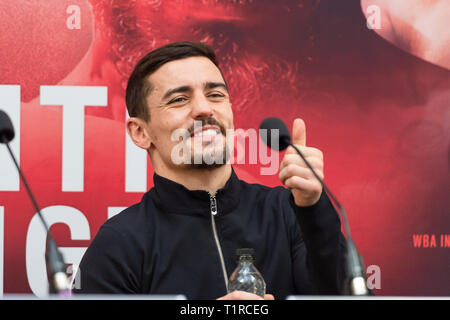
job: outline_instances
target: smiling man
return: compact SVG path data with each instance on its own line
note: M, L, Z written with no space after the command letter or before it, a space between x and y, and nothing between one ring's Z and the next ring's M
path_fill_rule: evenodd
M155 173L166 178L184 185L189 189L201 188L213 193L220 187L224 186L231 173L231 165L222 166L225 162L209 166L203 161L207 156L219 152L225 155L226 141L223 137L226 129L233 129L233 115L226 83L219 69L209 58L202 56L193 56L171 61L162 65L144 81L144 90L136 95L132 88L134 81L138 81L138 70L131 75L127 93L127 103L131 117L127 123L128 133L137 146L147 150L151 159ZM185 139L187 144L186 148L190 150L191 159L182 165L175 164L173 150L180 141L176 141L172 138L174 131L182 129L189 134L189 139ZM205 171L200 169L207 169L206 174L213 174L214 178L205 179ZM145 62L137 65L136 70L145 69ZM146 61L152 61L152 67L159 67L153 62L151 53ZM147 92L146 96L138 96L143 92ZM154 51L153 55L157 55L159 51Z
M227 293L228 279L236 266L235 253L238 248L253 248L256 253L255 265L264 277L267 287L265 299L283 298L292 294L340 294L345 276L344 269L345 241L340 229L339 217L316 179L290 146L282 160L279 175L281 181L286 187L271 188L239 180L226 156L231 147L225 138L225 132L234 128L233 115L227 84L219 67L213 49L201 43L189 42L175 42L152 51L139 61L128 81L126 100L130 117L127 123L128 133L136 145L148 151L154 170L154 187L143 196L142 200L109 220L102 226L83 257L79 273L81 287L73 292L85 293L185 294L188 299L252 299L263 298L250 293L238 291ZM293 143L300 148L318 173L323 177L323 156L320 150L306 146L305 122L298 118L293 125ZM186 161L181 163L174 161L174 150L181 142L187 155L182 155ZM182 141L173 138L176 130L185 131ZM212 163L204 160L218 154L224 155Z

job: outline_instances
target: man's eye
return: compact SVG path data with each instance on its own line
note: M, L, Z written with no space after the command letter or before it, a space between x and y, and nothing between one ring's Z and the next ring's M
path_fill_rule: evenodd
M181 103L187 100L185 97L180 97L176 98L170 101L169 104L177 103Z
M223 98L224 96L223 94L215 93L208 95L208 97L213 98Z

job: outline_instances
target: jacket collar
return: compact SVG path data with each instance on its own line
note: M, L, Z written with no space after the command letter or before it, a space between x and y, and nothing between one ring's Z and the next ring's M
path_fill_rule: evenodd
M209 192L201 190L192 191L180 184L158 175L155 173L153 179L154 185L149 194L158 209L163 212L190 215L200 215L207 216L211 215L211 196ZM239 205L240 195L240 182L233 169L231 175L224 187L218 190L215 195L217 207L217 216L219 217L230 212Z

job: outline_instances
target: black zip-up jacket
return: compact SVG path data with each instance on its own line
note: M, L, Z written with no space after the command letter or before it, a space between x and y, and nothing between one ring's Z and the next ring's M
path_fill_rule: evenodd
M144 195L141 202L132 206L105 222L88 248L81 261L79 275L81 288L73 289L75 293L183 294L189 299L215 299L227 294L226 281L237 266L235 253L237 248L254 248L256 255L254 264L266 281L266 292L274 295L277 300L293 294L340 294L345 276L345 240L342 234L338 215L325 193L315 205L310 207L297 207L289 190L282 187L271 188L256 184L249 184L238 179L233 170L232 175L224 187L213 196L205 191L190 191L183 186L155 174L153 188Z

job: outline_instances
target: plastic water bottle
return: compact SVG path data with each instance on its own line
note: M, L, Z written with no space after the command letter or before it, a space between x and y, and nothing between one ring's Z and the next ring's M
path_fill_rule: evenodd
M238 261L238 265L230 277L228 284L228 294L236 290L243 291L255 294L264 298L266 290L266 285L264 279L260 273L253 264L255 252L253 248L242 248L236 250L236 253Z

